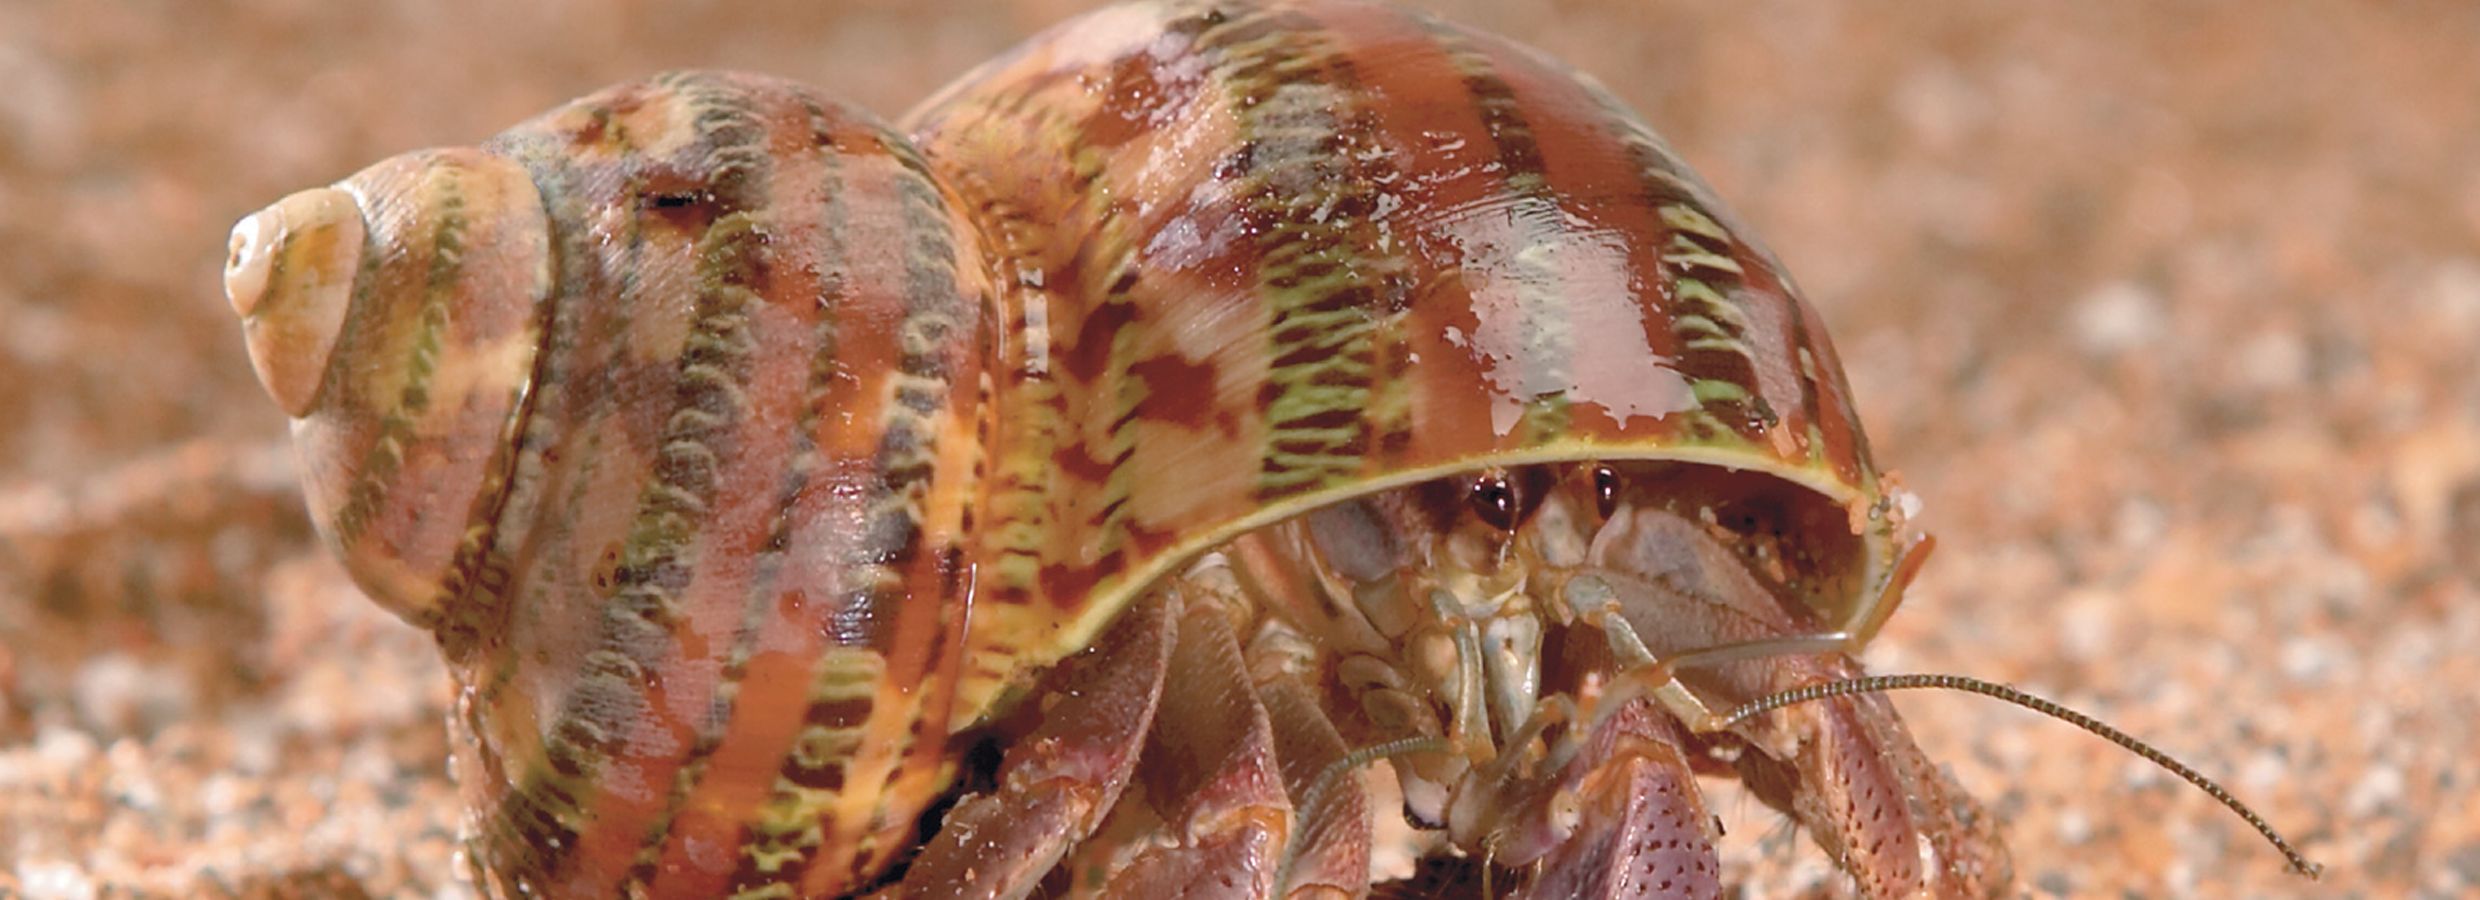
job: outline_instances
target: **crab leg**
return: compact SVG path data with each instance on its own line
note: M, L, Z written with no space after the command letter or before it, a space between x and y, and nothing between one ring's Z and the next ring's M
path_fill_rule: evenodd
M1709 739L1752 745L1737 761L1742 777L1762 798L1795 816L1824 850L1872 896L1983 896L2009 884L2009 865L1994 823L1912 743L1887 699L1864 694L1818 701L1782 710ZM1594 541L1591 574L1579 577L1569 594L1592 597L1595 583L1603 586L1603 609L1577 609L1608 633L1614 656L1633 668L1626 675L1699 734L1714 731L1703 697L1744 698L1859 674L1860 668L1847 654L1802 645L1815 630L1807 614L1765 587L1732 552L1690 521L1668 512L1640 508L1615 518ZM1678 661L1717 646L1731 649L1683 668ZM1770 647L1773 654L1737 653L1730 650Z
M1358 768L1336 768L1348 756L1344 741L1307 684L1295 679L1280 679L1262 683L1257 690L1269 716L1286 789L1300 815L1300 825L1284 860L1281 886L1283 897L1364 896L1369 890L1372 832L1369 799Z
M1273 896L1286 845L1293 829L1293 812L1278 763L1273 726L1248 674L1228 620L1209 604L1198 604L1183 611L1158 717L1138 770L1145 797L1162 824L1151 842L1105 879L1098 895L1113 897L1263 898Z
M998 791L968 798L953 809L906 874L902 895L1012 899L1030 894L1069 849L1093 833L1127 786L1163 693L1177 599L1161 594L1132 606L1091 651L1062 664L1047 692L1060 698L1030 735L1011 746L1002 761Z
M1869 897L1980 897L2000 894L2011 881L2011 865L1994 821L1913 743L1886 696L1871 694L1832 698L1775 711L1757 729L1778 733L1758 746L1788 743L1798 748L1787 758L1763 752L1742 754L1737 763L1744 782L1770 805L1792 814ZM1774 681L1784 687L1857 677L1861 668L1847 657L1799 657L1782 659Z
M1535 800L1524 817L1508 824L1525 830L1494 835L1501 862L1521 864L1535 850L1522 838L1535 835L1555 841L1538 859L1538 875L1516 895L1523 898L1716 897L1721 893L1720 868L1708 814L1681 742L1685 736L1652 705L1640 699L1603 720L1587 740L1586 747Z

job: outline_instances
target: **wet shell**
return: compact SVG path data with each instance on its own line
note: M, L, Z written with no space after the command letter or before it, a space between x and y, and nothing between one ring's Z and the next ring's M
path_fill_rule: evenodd
M269 393L292 415L319 529L375 600L436 634L459 683L457 761L480 881L500 893L827 894L867 887L917 838L917 821L957 777L959 736L991 722L1051 664L1088 647L1150 583L1232 536L1340 499L1486 467L1585 459L1667 461L1679 495L1721 515L1770 515L1796 591L1825 627L1869 631L1907 534L1872 463L1830 341L1779 267L1644 124L1586 78L1510 43L1377 4L1138 3L1071 21L964 78L893 128L805 88L755 76L685 72L601 91L472 148L412 153L276 204L236 229L227 283Z
M963 612L987 289L974 236L909 144L873 117L793 85L751 76L687 73L605 90L503 134L481 148L407 155L273 208L265 219L315 202L326 215L370 221L343 339L297 429L319 523L373 597L438 635L460 683L458 772L472 813L474 862L500 889L596 895L626 885L695 894L779 883L830 891L910 843L913 818L945 781L934 724L946 721L955 631ZM243 225L234 270L247 287L260 265L281 272L337 243L296 215Z
M1764 493L1789 510L1805 599L1829 628L1867 628L1906 534L1874 467L1831 341L1784 271L1641 120L1590 79L1516 44L1377 3L1195 3L1118 6L1062 25L962 79L906 119L925 152L984 227L1003 294L984 568L957 722L966 723L1023 674L1081 646L1141 589L1197 551L1312 507L1449 473L1554 460L1639 459L1699 464L1679 478L1681 490L1714 492L1718 505Z

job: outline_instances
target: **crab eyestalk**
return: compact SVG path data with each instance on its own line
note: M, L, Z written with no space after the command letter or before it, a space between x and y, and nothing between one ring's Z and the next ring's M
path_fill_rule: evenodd
M333 186L300 192L242 220L234 229L224 282L263 387L290 417L313 521L364 590L395 614L427 628L444 624L449 603L473 581L504 487L532 376L543 306L550 300L551 255L540 197L523 167L476 150L444 150L396 156Z

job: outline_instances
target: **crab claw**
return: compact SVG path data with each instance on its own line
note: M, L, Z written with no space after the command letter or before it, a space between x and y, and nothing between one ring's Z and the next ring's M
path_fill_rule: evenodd
M1995 824L1912 740L1890 702L1878 694L1821 699L1781 709L1730 730L1699 734L1688 743L1736 746L1738 773L1760 798L1795 817L1868 897L1989 896L2010 884L2010 863ZM1856 677L1862 668L1816 620L1814 613L1760 578L1728 548L1691 521L1659 510L1639 509L1621 516L1599 536L1592 552L1596 578L1610 587L1618 615L1604 617L1602 628L1642 648L1633 675L1663 686L1682 684L1694 689L1676 696L1733 700ZM1644 665L1643 658L1675 662L1699 654L1715 661L1678 671Z
M1649 702L1637 699L1601 722L1580 751L1516 824L1529 824L1533 847L1520 846L1518 834L1501 832L1498 862L1520 864L1534 852L1538 875L1516 895L1525 898L1612 897L1717 897L1722 889L1713 828L1683 746L1685 735Z
M1772 712L1756 729L1773 733L1777 740L1752 742L1758 747L1788 745L1798 748L1786 757L1767 752L1742 753L1736 763L1743 781L1768 804L1792 814L1838 864L1856 879L1865 897L1981 897L2001 895L2011 882L2011 862L1994 820L1914 743L1885 695L1865 694L1812 701ZM1786 657L1775 670L1774 681L1784 688L1858 677L1862 668L1847 657Z

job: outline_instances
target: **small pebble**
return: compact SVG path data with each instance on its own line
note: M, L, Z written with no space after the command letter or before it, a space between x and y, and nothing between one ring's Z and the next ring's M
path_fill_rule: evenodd
M2100 285L2074 302L2072 324L2074 332L2084 349L2095 356L2111 356L2140 348L2163 338L2167 324L2158 295L2134 283L2121 281Z

